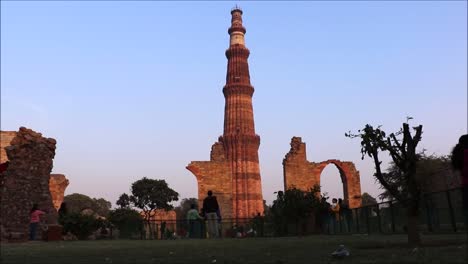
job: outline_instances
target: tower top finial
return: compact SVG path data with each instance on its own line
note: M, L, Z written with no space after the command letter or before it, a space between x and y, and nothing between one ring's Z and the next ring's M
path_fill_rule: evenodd
M243 14L243 12L241 8L236 4L236 6L231 9L231 14L233 14L235 12L241 12L239 13Z

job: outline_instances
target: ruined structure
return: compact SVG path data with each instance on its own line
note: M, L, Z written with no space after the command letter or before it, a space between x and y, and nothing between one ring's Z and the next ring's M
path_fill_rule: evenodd
M62 174L50 174L49 188L52 198L54 206L57 210L59 209L62 202L63 202L65 189L69 184L69 180ZM6 153L6 147L10 146L11 142L18 132L14 131L0 131L0 164L5 164L8 160Z
M315 185L320 185L320 174L327 165L332 164L338 168L341 178L343 186L344 200L349 201L350 208L355 208L361 206L361 191L359 171L356 170L354 163L348 161L330 160L317 163L308 161L306 155L306 145L300 137L293 137L291 141L291 149L286 155L283 161L284 177L284 186L285 190L292 188L296 188L305 191L307 191Z
M11 142L16 135L17 132L15 131L0 131L0 164L2 164L8 161L8 159L5 148L9 146Z
M69 182L63 174L52 174L50 175L49 188L50 192L55 209L58 210L60 207L64 199L64 193L66 188L69 184Z
M226 82L223 91L225 98L224 133L212 147L210 161L193 161L186 167L197 177L200 208L208 190L212 190L217 197L220 205L223 218L242 218L251 217L259 213L263 214L263 201L258 153L261 138L255 133L252 98L255 89L251 86L248 63L249 51L245 45L244 35L246 31L242 23L242 13L241 9L236 8L231 11L231 26L228 31L230 38L230 45L226 52L226 56L228 60Z
M6 170L0 176L2 179L0 189L0 224L2 233L1 237L8 237L12 234L27 234L30 218L30 210L33 204L37 203L40 209L46 211L46 222L53 225L57 223L57 212L54 207L50 193L49 186L50 173L52 169L55 152L56 141L51 138L44 138L41 134L27 128L21 127L10 142L10 146L4 148L9 164Z

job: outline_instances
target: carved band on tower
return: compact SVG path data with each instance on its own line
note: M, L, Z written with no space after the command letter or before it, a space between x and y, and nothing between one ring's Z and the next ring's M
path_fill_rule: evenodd
M250 82L248 59L250 52L246 47L244 37L246 30L242 23L242 11L238 8L234 8L231 12L231 26L228 31L230 38L230 45L226 52L226 56L228 60L227 68L226 83L223 89L225 100L224 133L212 147L210 161L192 162L186 167L197 177L200 205L208 190L212 190L218 198L223 218L246 218L251 217L259 213L263 214L263 201L258 153L260 138L255 132L252 99L254 89Z

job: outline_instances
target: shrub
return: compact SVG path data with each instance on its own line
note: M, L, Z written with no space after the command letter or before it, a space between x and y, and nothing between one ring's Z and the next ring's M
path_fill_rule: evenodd
M143 226L143 219L139 212L135 210L126 208L119 208L121 209L112 210L109 214L109 222L119 229L121 238L131 238L133 235L141 233Z
M63 217L61 221L65 233L69 232L76 236L78 239L83 240L87 239L91 234L99 229L99 228L104 226L103 220L97 219L92 215L88 215L76 213L72 213Z

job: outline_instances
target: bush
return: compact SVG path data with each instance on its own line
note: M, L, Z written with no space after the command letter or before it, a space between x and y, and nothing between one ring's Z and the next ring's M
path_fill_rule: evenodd
M96 219L95 216L76 213L72 213L67 215L62 218L61 223L63 226L65 234L69 232L76 236L78 239L83 240L87 239L91 234L99 229L99 228L104 226L104 221L100 219Z
M143 219L139 212L135 210L126 208L119 208L121 209L112 210L109 214L109 222L119 229L121 238L131 238L133 235L141 233L143 228Z

